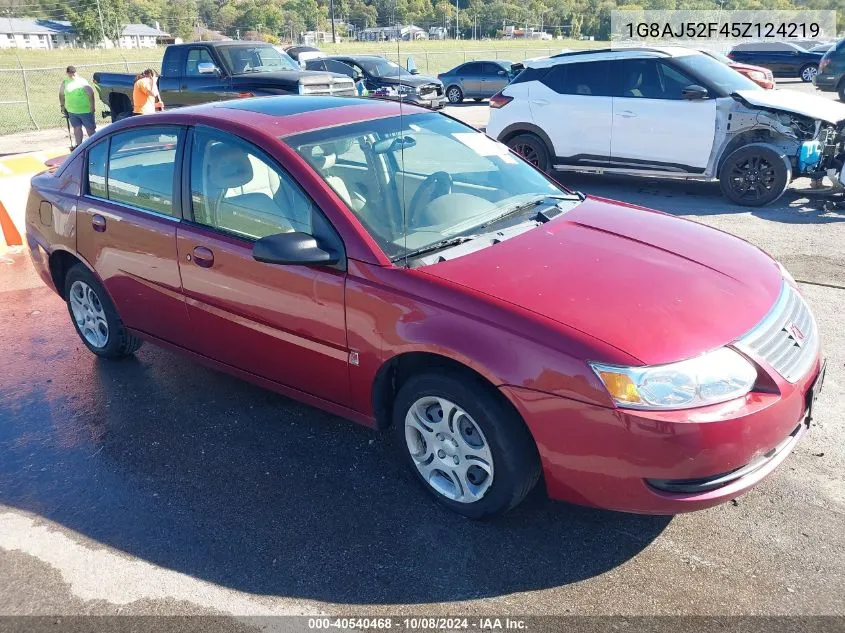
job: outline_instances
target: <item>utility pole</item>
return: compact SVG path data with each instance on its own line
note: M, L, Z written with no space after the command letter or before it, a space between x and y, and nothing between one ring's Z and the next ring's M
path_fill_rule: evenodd
M100 0L96 0L96 4L98 12L99 20L101 28L101 34L103 42L103 46L107 48L107 40L104 28L104 23L103 16L100 3Z
M456 0L456 40L460 39L459 20L459 0Z
M331 22L332 42L333 44L337 44L335 28L334 4L334 0L330 0L330 8Z

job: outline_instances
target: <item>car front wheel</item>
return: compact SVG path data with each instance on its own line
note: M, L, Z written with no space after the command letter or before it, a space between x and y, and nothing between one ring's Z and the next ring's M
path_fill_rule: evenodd
M732 202L746 206L762 206L775 201L784 193L791 179L791 168L785 156L771 147L760 145L750 145L738 149L728 156L722 166L719 178L722 192Z
M109 297L100 283L83 264L76 264L68 272L65 283L65 293L66 301L71 318L78 335L89 350L99 356L111 359L119 358L132 354L140 348L142 341L136 337L129 334L117 313Z
M801 69L800 73L800 77L803 82L811 83L815 78L818 72L818 67L814 64L808 64Z
M393 420L397 444L405 460L417 478L438 502L457 513L475 519L499 515L518 505L536 484L540 473L540 465L535 444L524 422L493 389L474 378L446 370L412 377L401 388L394 405Z
M448 101L453 104L457 104L462 103L464 98L462 90L457 86L450 86L447 91L446 94Z

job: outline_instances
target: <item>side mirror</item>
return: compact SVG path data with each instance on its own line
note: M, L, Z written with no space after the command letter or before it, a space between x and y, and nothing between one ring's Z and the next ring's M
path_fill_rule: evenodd
M414 68L413 68L409 70L410 74L414 75L418 75L419 73L418 69Z
M353 81L357 82L360 81L364 79L364 75L362 73L355 71L352 77Z
M412 56L409 56L406 60L406 67L410 74L414 75L418 74L414 60Z
M315 237L304 232L289 232L267 236L258 240L254 245L252 251L253 258L257 261L270 264L291 265L329 265L338 263L340 257L320 247Z
M497 72L498 77L499 76L507 76L508 73L504 70L501 70Z
M201 62L197 64L197 70L199 74L216 74L220 71L213 63L207 62Z
M706 88L699 85L690 85L681 90L681 97L685 100L703 100L709 98L709 93Z

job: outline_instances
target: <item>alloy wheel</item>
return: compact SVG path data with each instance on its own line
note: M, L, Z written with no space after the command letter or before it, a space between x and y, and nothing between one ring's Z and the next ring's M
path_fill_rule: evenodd
M489 443L478 425L468 413L455 403L441 397L427 396L417 400L409 409L405 418L405 440L414 464L425 481L436 491L448 499L462 503L472 503L481 499L488 491L493 482L494 468L492 455Z
M802 72L801 77L804 82L812 82L815 78L819 70L814 66L807 66Z
M520 143L513 146L512 148L516 153L524 158L527 162L536 167L539 167L540 161L540 156L535 147L527 143Z
M448 90L447 97L450 103L456 103L460 102L462 97L460 89L453 87Z
M762 198L772 191L776 181L777 175L774 166L768 161L758 156L752 156L733 165L730 175L730 183L739 198L747 200L756 200Z
M103 306L95 291L85 282L77 280L71 286L69 296L72 314L80 332L88 343L98 349L104 348L108 343L109 337L109 327Z

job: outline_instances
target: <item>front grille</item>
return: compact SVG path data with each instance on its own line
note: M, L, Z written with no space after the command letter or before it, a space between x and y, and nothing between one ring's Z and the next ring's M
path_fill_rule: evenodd
M809 308L797 290L790 284L784 283L781 293L773 307L764 319L740 340L737 347L742 350L758 357L766 362L785 379L791 383L795 383L809 371L816 356L819 346L819 338L815 320Z
M328 95L339 96L356 96L357 92L352 81L347 82L315 83L305 84L301 86L300 94L307 95L324 96Z

